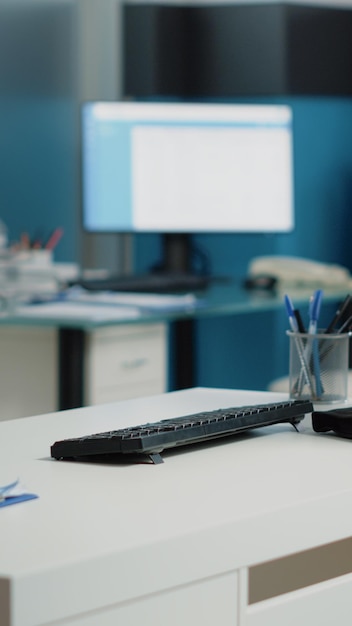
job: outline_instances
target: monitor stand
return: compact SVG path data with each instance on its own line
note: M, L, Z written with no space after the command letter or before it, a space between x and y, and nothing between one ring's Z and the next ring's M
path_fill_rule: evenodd
M162 234L162 261L157 271L164 271L168 273L180 273L187 274L192 273L192 244L190 235L183 233L177 233L173 234Z
M190 235L186 233L170 233L162 235L162 257L161 261L152 267L150 271L153 274L163 275L181 279L183 277L186 284L192 284L202 286L206 283L210 282L209 264L206 255L202 254L194 245ZM194 268L194 260L198 257L200 268L197 272Z

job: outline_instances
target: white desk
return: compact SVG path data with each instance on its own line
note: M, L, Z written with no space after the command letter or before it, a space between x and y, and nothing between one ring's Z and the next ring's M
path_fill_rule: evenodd
M50 445L57 439L211 408L282 398L284 394L224 390L196 389L147 398L0 423L0 485L19 477L40 498L0 509L0 626L33 626L57 624L64 626L181 626L288 626L292 625L349 626L352 584L351 534L352 520L352 442L312 432L307 417L300 434L287 424L262 429L229 441L164 453L163 465L140 464L100 465L53 461L49 456ZM279 595L281 585L296 586L301 588ZM332 544L327 558L322 544ZM289 572L294 581L284 582ZM304 551L299 557L288 556Z

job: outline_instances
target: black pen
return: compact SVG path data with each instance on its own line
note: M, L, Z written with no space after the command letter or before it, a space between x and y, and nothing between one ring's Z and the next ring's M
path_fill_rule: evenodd
M350 333L352 329L352 315L350 315L338 330L335 330L336 334ZM331 351L333 348L333 344L331 344L323 349L320 356L321 362L322 362ZM329 340L326 340L322 342L322 348L326 342L330 343L329 342Z
M343 332L348 332L351 330L352 322L352 315L350 315L347 319L337 331L338 334L345 333Z
M341 306L336 312L333 318L325 331L326 334L329 334L333 332L337 323L338 323L345 313L352 300L351 295L347 295Z
M294 315L296 319L297 323L298 331L301 333L306 333L306 330L304 326L300 312L298 309L294 309Z

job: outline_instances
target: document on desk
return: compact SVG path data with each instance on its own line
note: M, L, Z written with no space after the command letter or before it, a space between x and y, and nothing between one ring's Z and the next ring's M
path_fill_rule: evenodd
M136 319L141 316L141 312L139 308L135 306L117 306L113 307L102 304L91 304L82 302L66 301L61 301L57 302L50 302L38 304L22 306L16 309L15 315L21 317L39 317L57 319L81 319L93 321L113 321L129 319Z
M198 298L192 293L182 294L161 294L125 292L97 292L94 293L83 290L74 288L67 293L67 300L71 302L91 304L97 304L112 305L124 307L136 307L142 310L174 311L178 310L183 311L200 307L205 301Z

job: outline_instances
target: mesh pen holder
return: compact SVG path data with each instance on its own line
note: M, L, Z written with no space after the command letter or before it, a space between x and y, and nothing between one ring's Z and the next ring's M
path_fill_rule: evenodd
M314 402L331 403L344 402L347 398L349 351L349 344L351 333L340 333L328 334L321 332L314 334L286 331L289 338L289 386L291 399L308 399Z

